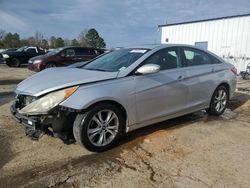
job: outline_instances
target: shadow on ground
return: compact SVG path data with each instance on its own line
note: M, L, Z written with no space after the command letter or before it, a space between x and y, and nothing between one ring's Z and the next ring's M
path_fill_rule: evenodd
M13 92L0 92L0 106L4 105L4 104L8 103L15 98L15 93Z
M246 102L250 100L250 95L248 94L237 92L236 92L233 98L229 101L228 108L229 108L233 111L245 104Z
M1 148L0 157L0 171L2 167L9 161L13 158L14 158L15 155L10 148L12 147L10 147L11 145L11 141L13 138L8 135L4 134L3 129L2 131L0 127L0 144L1 142L0 150Z
M6 79L8 80L0 80L0 85L14 85L15 83L15 85L21 82L23 80L21 79L8 79L10 80Z
M8 103L12 100L14 99L15 95L13 91L2 91L4 92L0 92L0 106L4 105L4 104ZM5 86L12 85L16 85L22 81L22 79L7 79L3 80L0 80L0 87L4 86L7 85Z

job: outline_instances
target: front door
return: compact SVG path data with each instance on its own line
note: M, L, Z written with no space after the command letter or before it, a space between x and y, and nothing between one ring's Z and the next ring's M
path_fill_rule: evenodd
M38 55L38 54L35 48L29 48L25 50L22 55L21 60L24 64L27 64L29 59Z
M71 48L67 49L65 49L62 53L61 51L60 58L60 64L64 65L62 66L67 66L73 63L77 62L75 58L76 57L75 52L75 50Z
M139 123L168 115L174 114L181 110L186 108L187 93L187 89L185 85L185 80L186 72L181 67L181 60L179 50L178 48L166 48L155 53L142 63L143 65L148 64L158 64L161 68L160 72L152 74L144 75L140 75L135 78L136 86L136 96L137 122Z

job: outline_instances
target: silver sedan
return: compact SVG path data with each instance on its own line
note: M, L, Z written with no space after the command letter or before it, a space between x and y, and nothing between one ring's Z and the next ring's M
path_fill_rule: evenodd
M214 54L191 46L183 45L155 45L153 46L143 46L121 49L107 53L93 60L70 67L47 69L28 78L19 84L15 91L17 95L15 103L11 107L11 112L18 121L24 125L27 135L38 138L40 132L51 130L54 135L66 140L72 134L77 142L92 151L100 152L111 148L123 134L136 129L162 121L205 109L208 114L219 116L225 111L228 100L233 96L236 85L236 77L237 71L235 67Z

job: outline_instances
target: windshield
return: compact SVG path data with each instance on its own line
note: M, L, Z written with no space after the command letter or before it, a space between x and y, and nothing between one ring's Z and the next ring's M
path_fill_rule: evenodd
M92 61L86 65L82 67L82 68L90 70L95 70L113 72L117 72L125 69L135 62L138 59L148 51L148 49L120 49L122 50L113 51L102 56Z
M65 48L57 48L47 53L47 55L54 55L63 50Z
M21 52L26 48L28 48L26 46L24 47L22 47L16 50L16 51Z

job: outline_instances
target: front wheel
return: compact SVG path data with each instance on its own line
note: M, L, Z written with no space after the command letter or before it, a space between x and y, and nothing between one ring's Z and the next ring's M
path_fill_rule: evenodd
M210 106L206 111L208 114L218 116L224 113L225 110L229 99L229 94L228 89L224 86L219 86L215 91L212 97L210 104Z
M57 66L56 65L55 63L48 63L45 67L45 69L49 68L53 68Z
M11 67L19 67L20 65L20 60L16 58L13 58L9 60L9 62L8 60L6 64Z
M120 137L122 133L122 129L125 123L124 115L120 109L113 105L109 104L99 104L91 108L86 114L78 114L74 122L73 130L74 136L77 142L85 147L89 150L95 152L101 152L110 149L117 141Z

